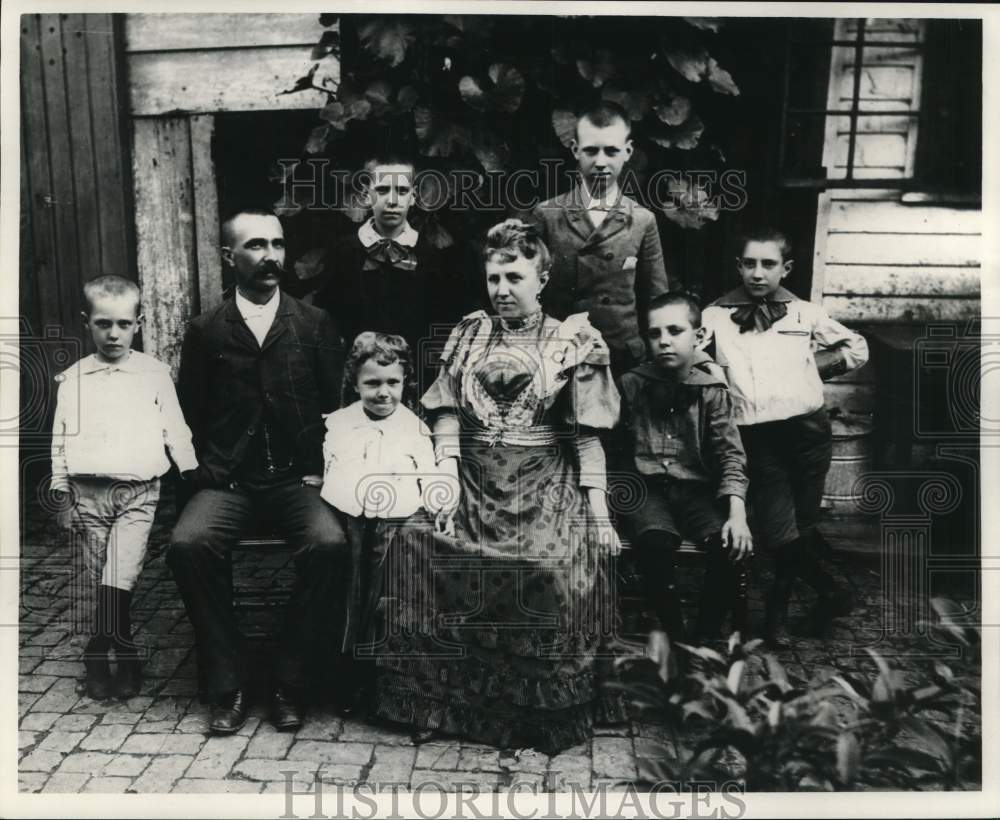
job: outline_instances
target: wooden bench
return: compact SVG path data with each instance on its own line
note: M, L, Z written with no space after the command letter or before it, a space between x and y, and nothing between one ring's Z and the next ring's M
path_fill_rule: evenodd
M623 617L628 611L639 612L648 604L642 589L642 580L635 563L634 550L628 539L622 538L622 555L620 560L625 564L624 571L619 570L619 592ZM744 564L738 575L737 600L733 602L731 619L732 629L740 631L741 637L746 638L748 627L749 577L749 566ZM684 540L676 553L677 562L703 561L706 553L702 546L695 542ZM682 598L682 606L697 606L700 601L693 601ZM639 637L641 633L634 633L631 637Z
M230 584L234 609L238 614L267 610L286 604L290 597L290 590L286 587L276 584L273 577L268 584L251 587L238 587L234 582L234 553L243 553L249 560L255 556L286 552L291 548L286 540L274 533L261 532L239 540L228 556ZM618 584L618 594L623 615L628 611L639 614L647 603L641 587L641 579L635 567L631 544L627 539L622 539L622 555L620 560L625 562L624 573L619 563ZM749 579L748 567L740 571L737 600L733 604L732 617L733 629L738 629L745 637L747 626ZM678 562L704 560L705 553L701 545L690 541L683 541L677 553ZM262 630L256 629L247 631L247 637L258 639L268 635ZM695 604L690 601L683 601L684 604Z
M242 614L257 611L270 610L288 603L291 594L288 588L275 583L277 574L281 570L275 569L275 577L270 579L268 583L249 587L238 587L235 582L235 566L234 555L239 553L247 557L243 560L251 560L262 555L289 552L291 548L287 540L275 533L261 532L238 540L227 556L230 587L234 610L238 617ZM246 637L256 639L267 637L268 633L258 627L245 631Z

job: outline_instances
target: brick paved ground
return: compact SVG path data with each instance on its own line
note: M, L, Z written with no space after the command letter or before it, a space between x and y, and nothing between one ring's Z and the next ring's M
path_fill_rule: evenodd
M237 736L210 739L205 733L208 709L197 700L191 628L161 552L174 511L168 495L161 504L149 557L132 605L140 642L149 652L142 694L128 702L93 702L82 693L81 637L72 635L68 616L71 563L68 550L36 505L29 506L22 528L19 730L19 779L21 791L126 793L265 792L285 790L285 771L293 771L297 790L306 788L314 770L321 767L327 779L375 784L472 783L490 789L524 782L558 791L576 783L582 790L603 782L630 780L643 773L642 757L665 735L661 726L634 721L627 726L597 732L592 740L552 758L530 750L509 752L475 744L444 742L415 747L407 734L353 720L343 721L329 711L311 711L304 727L294 735L275 732L259 708ZM835 670L857 671L866 660L855 653L868 644L907 653L925 645L915 638L881 639L884 611L877 560L849 554L834 563L854 588L860 606L851 618L842 620L830 642L803 639L780 658L789 669L808 678ZM281 558L242 572L241 584L267 585L280 575ZM895 661L908 678L918 674L916 662L903 658ZM759 620L761 604L759 591L752 600L752 617ZM626 625L640 631L644 623L631 614ZM766 579L758 569L754 590L765 588ZM877 529L868 528L869 541L878 539ZM877 553L877 543L867 543L868 553Z

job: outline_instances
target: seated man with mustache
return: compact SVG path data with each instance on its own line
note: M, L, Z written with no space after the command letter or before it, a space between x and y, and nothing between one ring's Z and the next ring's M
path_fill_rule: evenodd
M348 575L346 538L334 512L321 498L319 486L323 465L324 414L337 409L343 362L343 344L330 316L281 292L285 247L282 225L272 211L242 209L222 222L222 258L235 278L235 292L220 305L193 319L184 338L179 379L179 398L192 433L200 467L190 480L194 493L176 524L166 558L178 585L195 632L201 695L214 701L209 730L216 734L235 734L245 722L249 711L247 654L244 639L234 615L227 557L237 539L263 520L273 526L295 546L296 583L279 640L270 707L276 728L287 732L302 725L302 698L313 660L326 656L334 638L333 604L344 596L339 586Z

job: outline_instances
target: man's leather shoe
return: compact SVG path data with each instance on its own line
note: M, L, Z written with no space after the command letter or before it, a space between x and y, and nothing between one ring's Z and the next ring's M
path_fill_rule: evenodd
M429 728L423 728L421 729L416 729L411 732L411 739L415 745L421 745L435 740L442 736L438 730Z
M278 686L273 693L271 702L272 718L273 725L280 731L294 731L302 726L302 714L297 699L287 687Z
M105 654L94 657L85 657L84 661L86 672L86 690L89 697L95 700L105 700L111 695L111 674L108 658Z
M245 724L249 710L246 694L242 689L238 689L221 698L212 708L209 728L212 733L226 735L235 733Z
M136 696L140 692L142 678L141 671L141 664L138 657L122 653L118 656L116 670L113 685L115 697L125 700Z

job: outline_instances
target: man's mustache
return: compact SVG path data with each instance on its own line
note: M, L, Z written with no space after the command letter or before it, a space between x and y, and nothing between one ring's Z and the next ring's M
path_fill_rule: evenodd
M287 270L274 260L268 260L261 263L259 267L260 272L279 276L283 278L288 276Z

